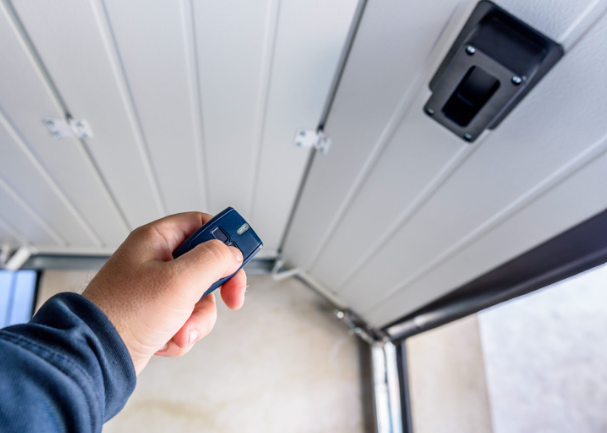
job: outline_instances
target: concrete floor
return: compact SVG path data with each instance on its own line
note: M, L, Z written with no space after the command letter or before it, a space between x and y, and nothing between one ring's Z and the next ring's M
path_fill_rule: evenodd
M310 432L354 433L363 431L358 343L332 315L330 306L298 281L290 280L276 283L268 276L250 276L245 306L240 311L232 312L221 305L217 324L212 334L200 341L186 356L179 358L154 358L139 378L136 390L123 411L105 426L104 433L135 432L240 432ZM83 272L46 272L41 283L40 298L44 299L60 290L81 290L94 274Z
M479 323L486 368L488 389L491 402L494 433L534 433L538 432L565 433L573 432L594 433L607 433L607 266L603 266L556 284L550 287L479 313Z

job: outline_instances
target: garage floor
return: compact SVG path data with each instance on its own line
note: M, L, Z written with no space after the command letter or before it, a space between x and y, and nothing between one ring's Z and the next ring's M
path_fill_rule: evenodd
M105 426L104 433L131 432L236 432L333 432L363 432L358 342L331 313L331 308L317 295L294 279L276 283L268 276L249 276L249 287L244 308L234 313L221 305L217 324L212 334L200 341L186 356L179 358L154 358L138 379L136 390L123 411ZM57 291L82 289L93 273L48 271L41 282L40 299L45 299Z

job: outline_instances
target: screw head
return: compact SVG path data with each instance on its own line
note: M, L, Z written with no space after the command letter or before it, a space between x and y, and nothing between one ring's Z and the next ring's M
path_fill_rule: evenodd
M54 137L59 138L61 138L61 133L59 132L54 132Z
M520 85L522 82L522 78L518 76L513 76L511 80L514 85Z
M430 108L428 108L424 111L429 115L431 116L435 113L434 109Z
M83 140L84 139L90 138L89 137L87 133L83 133L82 136Z
M302 146L302 143L299 141L297 141L296 144L296 146Z
M301 136L305 136L306 134L306 132L304 131L300 131L299 135Z
M476 50L472 45L471 47L470 45L466 47L466 53L469 55L474 55L476 51Z
M472 135L468 133L467 133L463 135L463 138L467 141L471 141L472 139Z
M46 123L46 125L50 127L54 126L54 121L52 120L48 120L44 123Z

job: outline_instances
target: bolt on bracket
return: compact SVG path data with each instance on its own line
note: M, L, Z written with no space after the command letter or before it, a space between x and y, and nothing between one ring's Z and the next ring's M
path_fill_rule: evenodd
M347 309L344 310L340 309L335 309L333 312L336 317L350 328L352 334L357 336L364 341L371 345L377 344L381 345L389 340L388 335L383 331L373 327L366 322L359 316L351 310Z

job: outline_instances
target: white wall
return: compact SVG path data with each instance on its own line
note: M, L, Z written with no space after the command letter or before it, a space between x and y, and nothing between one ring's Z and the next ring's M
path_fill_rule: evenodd
M486 361L487 383L491 401L495 433L529 433L538 431L557 433L575 432L596 433L607 431L607 346L604 341L607 334L607 266L603 265L587 272L528 295L479 313L479 319L483 350Z

